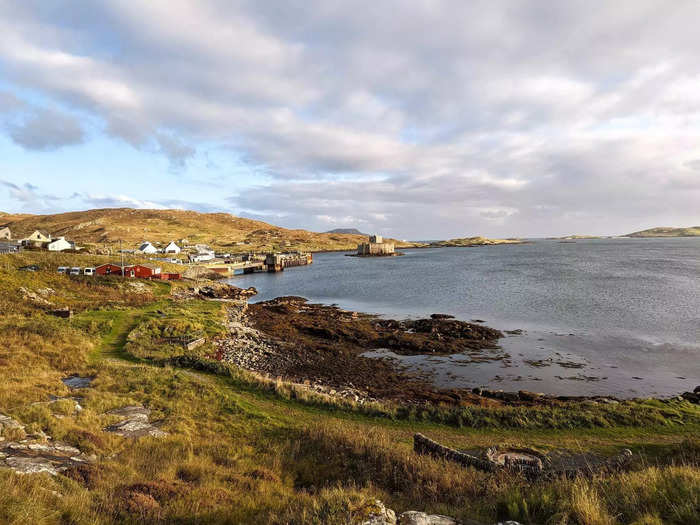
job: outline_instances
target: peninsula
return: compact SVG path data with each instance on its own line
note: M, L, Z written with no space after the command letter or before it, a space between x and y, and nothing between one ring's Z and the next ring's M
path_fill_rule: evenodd
M427 247L459 247L482 246L490 245L513 244L522 244L522 240L513 238L505 239L491 239L480 236L473 237L457 238L443 241L438 241L430 243Z
M700 226L694 226L692 227L681 228L675 227L657 227L627 234L623 237L640 238L665 237L693 237L700 236Z

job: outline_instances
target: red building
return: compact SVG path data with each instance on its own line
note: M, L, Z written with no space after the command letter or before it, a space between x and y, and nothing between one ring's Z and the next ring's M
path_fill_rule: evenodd
M139 264L126 267L127 275L131 277L144 278L160 278L161 272L161 268L151 265Z
M124 271L124 276L128 275L127 272L127 267L123 267L117 264L109 263L95 267L95 274L100 275L122 275L122 268Z
M160 267L149 265L140 264L125 266L123 267L117 264L109 263L96 267L95 272L98 275L115 275L136 278L161 278L161 271Z
M178 280L182 279L182 274L178 273L160 273L158 277L163 280Z

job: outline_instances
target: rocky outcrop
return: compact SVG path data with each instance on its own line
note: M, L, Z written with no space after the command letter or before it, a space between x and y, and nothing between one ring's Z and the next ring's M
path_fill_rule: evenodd
M27 436L23 425L13 418L0 414L0 467L9 468L18 473L25 474L45 473L56 475L73 467L95 461L95 457L86 455L76 448L61 442L53 442L50 437L40 431L33 435Z
M95 461L95 457L86 455L76 448L60 442L48 442L44 443L34 440L24 440L17 442L0 443L0 465L4 465L18 473L25 474L47 473L52 475L56 475L76 466Z
M125 418L118 422L105 428L104 430L128 438L138 438L146 436L161 438L168 435L152 423L149 422L150 410L142 406L134 406L127 406L107 412L108 415L119 416Z
M257 294L257 291L253 286L246 289L239 288L225 283L213 283L208 285L200 287L198 290L198 294L202 297L210 299L220 299L241 300L245 300Z

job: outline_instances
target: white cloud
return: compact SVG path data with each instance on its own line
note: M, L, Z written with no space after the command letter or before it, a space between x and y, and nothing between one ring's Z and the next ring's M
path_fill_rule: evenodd
M0 65L13 92L32 90L59 106L104 122L104 132L143 150L168 156L173 170L183 170L203 144L215 143L264 175L259 186L238 188L231 179L234 206L242 213L280 218L292 225L314 227L360 221L426 237L450 233L526 234L637 228L639 222L700 222L697 200L697 171L687 168L700 157L700 69L695 50L700 48L699 4L688 2L670 6L660 0L630 0L592 5L584 0L542 4L523 1L469 2L307 2L292 4L208 0L197 2L156 0L143 4L113 0L76 7L69 2L53 11L38 1L0 4ZM53 130L51 140L37 139L41 125L8 128L16 140L28 147L57 147L84 139L67 125ZM101 198L122 205L158 204L158 196L146 195L133 199L122 196Z

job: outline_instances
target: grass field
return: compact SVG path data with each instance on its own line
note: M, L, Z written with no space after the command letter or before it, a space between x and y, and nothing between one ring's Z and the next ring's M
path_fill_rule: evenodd
M662 403L654 400L604 409L627 414L582 420L579 414L534 414L514 408L506 414L479 412L479 419L462 420L461 426L386 406L367 410L307 394L291 385L269 381L238 370L212 368L215 373L163 365L164 359L185 354L180 347L159 344L161 337L195 331L213 337L221 333L224 313L221 303L173 300L169 294L171 283L146 283L138 292L115 279L98 279L85 283L46 271L32 273L18 272L12 256L0 256L0 329L4 339L0 348L0 413L17 418L31 431L40 430L99 458L93 465L69 472L65 476L19 475L0 468L0 523L73 524L112 523L352 523L366 514L366 504L376 497L398 511L417 509L488 523L508 518L528 523L585 524L688 524L700 522L700 409L686 402ZM636 453L632 471L589 478L528 481L514 474L486 474L412 453L412 433L420 432L455 448L470 449L501 443L525 445L543 450L588 451L609 455L628 447ZM150 408L168 437L131 440L102 431L113 419L105 411L137 402ZM60 378L73 373L94 376L92 387L81 391L83 411L73 415L64 403L36 404L52 396L70 395ZM46 298L56 304L67 302L78 312L70 321L49 316L44 305L22 299L21 286L33 292L49 287L55 291ZM189 357L203 361L211 348L202 346Z

